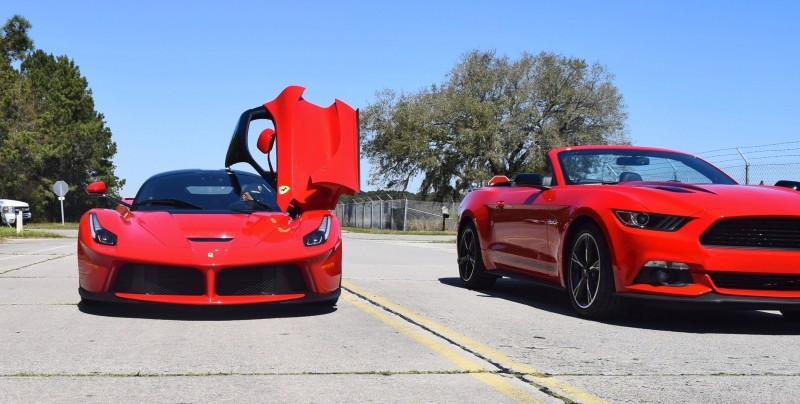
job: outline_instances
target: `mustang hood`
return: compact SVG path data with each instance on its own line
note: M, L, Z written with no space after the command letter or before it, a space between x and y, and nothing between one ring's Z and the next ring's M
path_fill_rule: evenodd
M302 211L311 210L333 210L341 194L353 194L359 191L359 143L357 111L338 99L329 107L323 108L302 99L303 87L293 86L285 89L276 99L243 114L230 145L226 159L226 167L242 161L250 164L263 176L277 188L277 204L285 212L292 206ZM248 150L247 133L250 122L258 119L268 119L273 121L275 130L277 169L274 175L260 167Z
M759 211L768 212L773 216L790 215L796 215L800 204L800 192L785 188L766 186L726 185L705 184L699 185L675 183L647 182L634 182L618 186L627 188L632 196L653 212L685 214L689 215L704 211L716 211L723 215L747 215L752 212L754 206L759 206ZM676 213L676 208L681 211Z

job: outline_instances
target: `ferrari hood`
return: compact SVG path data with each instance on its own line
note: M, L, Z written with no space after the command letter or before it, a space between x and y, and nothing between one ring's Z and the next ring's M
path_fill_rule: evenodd
M637 200L653 212L668 213L693 214L703 211L714 211L722 215L741 215L756 214L762 212L777 216L784 215L797 215L800 210L800 192L785 188L766 186L728 185L704 184L698 185L677 183L649 182L635 182L617 186L627 188Z
M285 89L278 97L258 108L245 112L240 119L226 157L226 168L237 162L249 163L277 189L277 204L285 213L292 207L301 211L314 210L333 210L341 194L353 194L359 191L359 151L358 112L338 99L329 107L323 108L302 99L304 87L292 86ZM259 139L259 149L264 153L270 153L272 140L276 145L277 168L274 174L263 169L252 156L248 148L247 133L250 122L259 119L272 120L275 128L268 139Z
M258 243L279 228L289 228L288 219L286 215L274 213L242 214L173 214L166 212L136 212L136 220L141 227L165 245L178 247L187 245L187 241L196 242L235 242L241 246L252 246Z

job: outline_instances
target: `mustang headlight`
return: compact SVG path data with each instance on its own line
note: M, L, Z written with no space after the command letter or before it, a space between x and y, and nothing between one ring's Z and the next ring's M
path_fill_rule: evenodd
M638 228L671 232L679 229L689 221L690 217L667 215L636 211L614 210L615 215L625 226Z
M317 229L306 235L303 240L305 246L314 246L322 244L327 241L330 231L330 215L325 215Z
M89 216L89 222L91 234L92 237L97 243L112 246L116 245L117 241L117 236L113 233L102 227L96 214L92 213Z

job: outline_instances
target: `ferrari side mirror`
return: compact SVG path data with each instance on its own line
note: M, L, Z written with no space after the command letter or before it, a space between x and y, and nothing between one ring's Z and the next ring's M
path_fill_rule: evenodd
M91 195L96 196L103 196L106 192L106 184L102 181L98 181L90 184L86 187L86 191Z
M261 152L265 154L269 154L273 147L275 142L276 134L274 130L270 128L266 128L261 132L257 141L257 147Z

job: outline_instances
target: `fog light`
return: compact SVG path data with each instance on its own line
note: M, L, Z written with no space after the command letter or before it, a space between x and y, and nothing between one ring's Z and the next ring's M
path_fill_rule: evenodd
M661 284L667 284L669 283L670 275L666 270L660 269L656 271L657 275L658 282Z
M689 270L689 265L685 263L659 260L653 260L646 262L635 279L635 283L643 283L658 286L684 286L692 283L691 276Z

